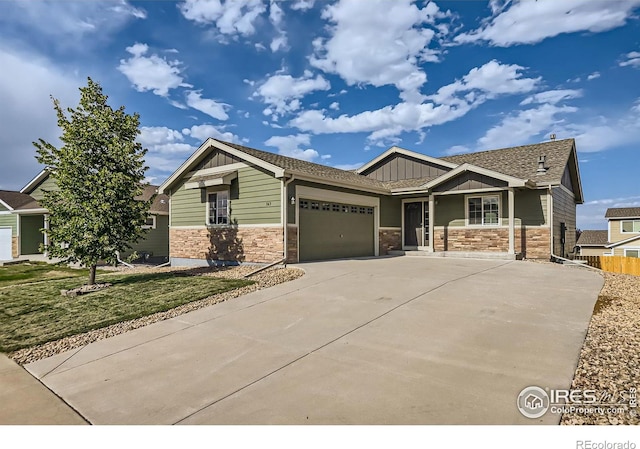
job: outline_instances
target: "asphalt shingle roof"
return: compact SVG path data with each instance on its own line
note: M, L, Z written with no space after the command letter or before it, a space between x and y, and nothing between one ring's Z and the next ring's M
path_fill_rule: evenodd
M168 214L169 210L169 196L162 194L163 195L157 194L154 200L150 207L149 212L153 214ZM155 194L157 193L158 186L152 185L145 185L142 195L135 197L136 200L147 201Z
M605 218L617 218L636 217L640 217L640 207L632 207L628 208L610 208L606 210Z
M565 140L552 141L536 144L513 147L445 157L439 159L458 164L467 163L522 179L528 179L540 183L560 183L574 144L574 139L563 139ZM547 173L537 174L539 156L546 156Z
M341 181L366 187L378 189L386 189L385 183L352 172L314 163L255 149L232 143L213 139L215 140L250 155L281 168L287 170L295 171L330 180Z
M584 245L591 245L604 246L608 244L608 230L583 230L576 244L577 246Z
M15 210L24 209L36 209L41 207L39 203L32 197L30 195L14 191L0 190L0 200L1 200Z

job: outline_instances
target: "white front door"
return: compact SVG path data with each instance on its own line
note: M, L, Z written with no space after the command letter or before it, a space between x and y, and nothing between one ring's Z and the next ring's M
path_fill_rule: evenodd
M0 260L12 260L12 228L0 228Z

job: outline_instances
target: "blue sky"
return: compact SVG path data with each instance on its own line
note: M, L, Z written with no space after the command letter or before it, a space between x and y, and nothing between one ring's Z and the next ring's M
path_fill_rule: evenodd
M57 145L59 133L49 95L59 98L64 106L75 106L87 75L100 83L113 104L141 114L141 141L148 150L149 180L160 183L209 136L346 169L358 167L394 144L435 157L544 141L554 132L558 139L576 137L586 204L578 207L578 226L584 229L604 228L606 207L640 206L638 175L640 151L640 0L581 0L413 2L400 0L292 0L72 1L0 1L0 189L21 189L39 170L32 141L42 137Z

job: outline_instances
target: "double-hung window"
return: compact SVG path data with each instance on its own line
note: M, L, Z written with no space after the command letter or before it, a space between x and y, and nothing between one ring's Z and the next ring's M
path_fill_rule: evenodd
M625 220L621 221L621 232L624 233L640 233L640 220Z
M467 197L467 207L468 225L499 226L499 221L500 213L499 209L500 205L500 200L498 195L489 195L485 196L479 196Z
M228 224L228 201L229 195L228 191L219 191L214 193L208 193L208 224L213 225L221 225Z

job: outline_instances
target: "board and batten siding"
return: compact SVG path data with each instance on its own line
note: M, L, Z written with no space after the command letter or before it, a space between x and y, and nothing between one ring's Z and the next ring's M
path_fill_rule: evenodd
M500 209L501 226L509 226L508 213L508 192L489 192L474 194L446 195L435 196L436 202L434 226L464 227L466 223L466 198L470 196L501 195ZM547 197L546 190L516 190L514 196L514 204L515 226L544 226L548 224L547 217Z
M552 189L553 205L553 249L555 254L562 257L567 257L568 253L572 251L575 246L576 240L576 205L575 200L572 194L566 190L560 187L555 187ZM560 239L560 223L565 222L566 228L564 250L564 254L562 254L562 245Z
M17 216L13 214L0 214L0 227L11 227L12 229L12 234L13 236L17 236Z
M39 184L30 192L25 192L32 196L35 200L40 201L44 198L44 191L55 191L59 190L56 182L53 176L49 175Z
M407 179L426 178L434 178L448 172L450 169L432 162L424 161L409 156L396 154L385 159L367 170L363 174L367 177L381 181L394 181Z
M281 217L281 181L257 167L252 166L238 169L238 177L232 181L230 188L230 196L229 207L231 223L239 225L276 224L280 223ZM171 193L171 227L190 226L206 226L207 203L207 189L184 189L184 178ZM210 192L224 189L224 187L209 188Z

